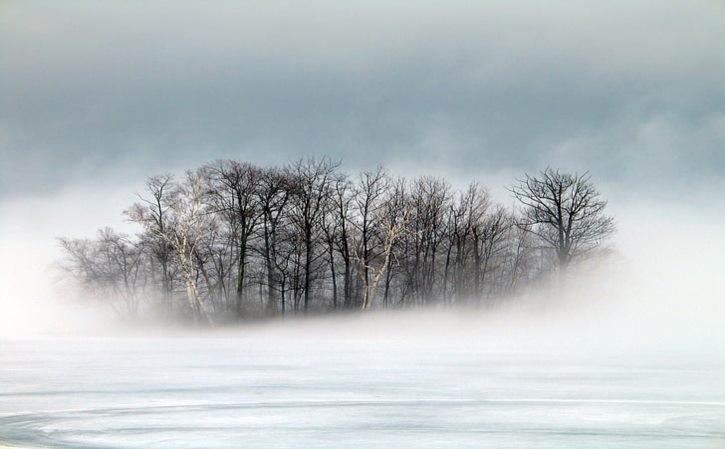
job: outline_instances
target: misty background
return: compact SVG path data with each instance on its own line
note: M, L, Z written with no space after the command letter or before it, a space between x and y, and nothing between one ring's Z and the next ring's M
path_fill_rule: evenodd
M437 173L462 186L475 176L494 192L494 199L510 205L513 201L505 190L518 176L550 166L569 171L590 171L619 227L613 242L623 261L613 274L571 294L574 299L589 296L617 306L604 321L601 308L583 307L591 321L634 332L650 325L656 338L673 332L697 334L694 345L716 346L722 307L725 243L722 236L725 142L725 4L719 1L505 2L337 2L316 0L309 2L85 2L4 1L0 7L0 273L2 333L73 329L81 320L57 299L68 295L52 266L59 254L55 236L86 237L105 224L130 231L120 212L135 200L146 176L160 172L174 172L218 158L242 159L262 164L285 164L301 157L329 155L351 172L383 164L396 174Z

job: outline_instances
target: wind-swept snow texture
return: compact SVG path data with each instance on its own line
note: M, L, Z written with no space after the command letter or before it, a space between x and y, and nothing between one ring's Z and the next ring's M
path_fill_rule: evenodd
M262 334L252 338L124 338L11 340L0 343L0 444L64 448L364 448L375 447L460 448L671 448L675 449L724 447L725 439L725 364L704 360L658 359L596 355L557 355L520 352L492 353L463 340L421 344L398 339L345 339L335 342L312 338L266 338Z

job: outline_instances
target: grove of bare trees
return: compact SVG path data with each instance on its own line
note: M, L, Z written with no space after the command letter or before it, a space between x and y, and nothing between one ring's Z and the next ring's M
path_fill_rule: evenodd
M187 172L182 176L163 175L149 178L138 202L123 212L129 221L139 226L136 235L126 235L104 227L95 238L59 240L66 255L62 266L91 294L127 317L162 315L209 323L294 313L419 306L430 304L487 304L524 288L599 248L614 230L613 219L604 214L606 204L592 184L589 175L568 174L548 169L534 176L527 175L510 189L518 205L511 210L493 202L487 190L478 181L459 191L443 178L424 176L408 179L389 175L383 167L349 176L329 159L307 159L282 167L263 167L235 160L217 161Z

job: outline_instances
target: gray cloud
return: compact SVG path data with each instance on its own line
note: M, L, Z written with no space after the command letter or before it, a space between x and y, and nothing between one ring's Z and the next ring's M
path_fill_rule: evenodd
M503 1L339 2L320 0L301 2L267 0L230 2L4 2L0 9L0 193L44 192L86 179L111 179L176 169L223 156L278 163L308 155L331 155L354 167L385 163L421 171L441 169L468 176L481 171L532 170L549 164L577 170L591 169L599 178L636 187L723 176L725 162L725 6L716 1L507 2Z

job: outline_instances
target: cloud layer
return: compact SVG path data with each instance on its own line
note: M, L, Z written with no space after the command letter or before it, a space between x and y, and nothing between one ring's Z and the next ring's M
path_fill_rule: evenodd
M236 157L277 164L306 155L331 155L354 167L383 163L406 170L433 171L442 168L465 177L481 172L534 170L550 164L573 170L591 169L597 178L638 188L722 177L725 160L725 5L714 0L634 1L431 2L336 1L136 2L4 2L0 9L0 155L0 195L46 192L84 179L105 180L177 169L219 157Z

